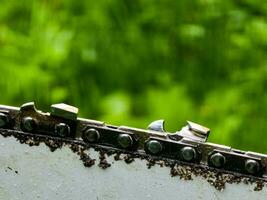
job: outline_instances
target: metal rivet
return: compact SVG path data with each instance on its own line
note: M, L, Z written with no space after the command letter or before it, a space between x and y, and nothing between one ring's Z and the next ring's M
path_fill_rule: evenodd
M222 167L225 163L226 161L225 156L224 156L220 153L217 153L213 154L210 158L210 160L213 166L218 167Z
M22 120L22 127L21 127L23 131L29 131L29 132L33 131L36 127L36 121L31 117L24 117Z
M255 174L259 171L260 167L259 163L258 162L254 160L249 159L247 160L246 160L245 164L245 168L247 172L251 174Z
M55 128L55 133L60 136L63 137L69 136L70 134L70 128L67 124L63 123L60 123L56 125Z
M0 113L0 128L4 127L8 124L9 120L8 116L6 114L2 113Z
M119 145L123 148L128 148L132 146L133 145L133 141L131 136L127 134L121 134L119 135L117 140Z
M162 145L159 141L155 140L151 140L147 142L147 149L150 153L155 154L156 154L162 151Z
M90 128L91 129L86 129L83 133L83 138L85 141L92 142L96 142L100 139L100 135L98 131L96 129Z
M196 157L196 152L194 148L190 147L185 147L181 149L181 155L183 159L187 161L191 161L195 159Z

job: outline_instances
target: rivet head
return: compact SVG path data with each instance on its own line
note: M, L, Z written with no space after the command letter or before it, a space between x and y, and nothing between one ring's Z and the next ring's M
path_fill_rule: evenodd
M223 166L224 165L226 161L225 156L224 156L220 153L217 153L213 154L210 158L210 160L213 166L218 167L218 168Z
M258 162L254 160L250 159L249 159L247 160L246 160L245 164L245 168L248 173L253 174L257 174L255 173L259 172L260 166Z
M63 123L60 123L56 125L55 128L55 132L58 136L65 137L70 135L70 128L67 124Z
M146 146L148 151L153 154L157 154L161 152L162 150L162 145L159 141L155 140L151 140L147 142Z
M90 129L86 129L83 133L83 139L88 142L96 142L100 139L100 135L98 131L97 130L93 128L88 128Z
M131 136L127 134L121 134L119 135L117 140L119 145L123 148L128 148L132 146L133 145L133 141Z
M33 117L24 117L22 120L22 122L21 127L23 131L26 131L31 132L35 130L36 126L37 123L36 123L35 119L31 118Z
M2 128L6 126L9 122L9 119L7 115L3 113L0 113L0 128Z
M196 157L196 150L194 148L190 147L185 147L181 149L181 156L184 160L189 161L191 161L195 159Z

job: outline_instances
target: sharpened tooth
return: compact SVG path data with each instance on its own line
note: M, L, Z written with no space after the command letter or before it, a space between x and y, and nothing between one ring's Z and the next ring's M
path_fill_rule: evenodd
M165 132L164 125L165 121L163 120L157 120L153 122L148 126L148 130L158 131L161 132Z
M208 136L208 135L210 131L210 129L208 128L193 122L189 121L187 121L188 126L190 130L194 131L204 136Z

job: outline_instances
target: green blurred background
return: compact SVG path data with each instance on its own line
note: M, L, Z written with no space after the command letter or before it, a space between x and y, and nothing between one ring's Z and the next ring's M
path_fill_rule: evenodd
M209 141L244 149L267 153L267 30L267 1L253 0L136 0L88 0L84 1L70 0L1 0L0 13L0 103L17 106L29 101L35 101L39 109L47 111L52 103L64 102L80 108L80 116L101 120L117 125L126 125L144 128L155 119L165 119L167 130L172 132L180 129L189 120L208 126L212 130Z

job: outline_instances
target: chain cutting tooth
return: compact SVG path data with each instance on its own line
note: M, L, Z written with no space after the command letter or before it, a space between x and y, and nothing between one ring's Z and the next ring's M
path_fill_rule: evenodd
M181 131L176 132L177 135L182 136L184 140L189 140L199 142L206 142L208 138L210 132L209 128L207 128L203 126L193 122L187 121L187 125L180 130Z
M64 119L75 120L77 119L78 112L78 108L62 103L58 104L53 104L51 107L51 115L54 116L59 117Z
M36 111L35 103L33 102L29 102L24 104L20 107L20 111L24 112L25 111Z
M189 121L187 121L187 122L189 129L190 130L202 135L205 137L206 135L207 137L210 131L210 129L199 124Z
M163 120L155 120L157 121L153 121L150 125L149 123L148 130L149 130L161 132L165 132L165 128L164 127L165 121Z

